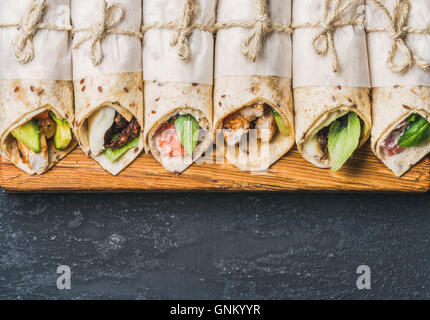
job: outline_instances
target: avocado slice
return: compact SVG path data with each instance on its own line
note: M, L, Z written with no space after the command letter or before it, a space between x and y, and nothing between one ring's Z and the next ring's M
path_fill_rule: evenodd
M41 140L40 142L41 134L41 130L38 121L33 119L11 132L13 136L29 148L34 152L37 153L41 152Z
M51 118L57 123L56 130L54 137L54 140L56 149L61 150L65 150L68 146L72 140L72 132L70 127L67 121L58 119L53 112L50 112Z
M272 112L276 122L278 128L282 136L289 136L290 134L290 128L286 125L284 120L283 119L276 110L272 109Z

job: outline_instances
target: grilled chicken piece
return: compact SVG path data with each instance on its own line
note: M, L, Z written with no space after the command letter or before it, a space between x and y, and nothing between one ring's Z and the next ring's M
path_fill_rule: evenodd
M243 136L248 133L250 128L250 124L248 120L243 117L240 113L234 113L225 118L224 123L224 128L223 132L224 134L224 138L226 142L230 146L238 144Z
M49 166L49 162L48 149L46 138L44 134L41 134L41 152L36 153L29 148L24 144L18 140L16 140L18 148L19 155L23 163L27 165L30 169L35 171L37 174L41 174L47 170Z
M274 117L271 111L269 109L264 115L260 117L256 120L255 129L257 129L257 137L263 142L270 142L273 138L277 131L277 125Z
M253 121L257 118L262 117L264 114L264 104L260 103L258 103L251 106L246 107L240 110L239 113L240 115L248 121Z

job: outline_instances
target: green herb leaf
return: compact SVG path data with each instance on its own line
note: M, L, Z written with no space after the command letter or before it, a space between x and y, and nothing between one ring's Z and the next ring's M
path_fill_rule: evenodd
M331 125L329 131L328 148L331 161L332 165L332 171L335 172L339 170L347 161L352 155L357 148L359 144L361 132L361 126L359 117L353 112L347 114L348 120L346 127L342 127L342 123L338 120L334 121Z
M411 123L416 121L418 116L419 117L421 117L417 114L412 114L408 119L407 121Z
M106 148L105 153L109 161L114 162L117 160L129 150L138 146L139 144L139 136L122 147L118 149L107 149ZM115 140L118 136L117 134L116 138L114 137Z
M175 126L182 145L189 155L193 155L194 150L198 142L200 126L196 119L190 115L180 115L175 121Z
M290 129L286 124L284 120L279 114L276 110L272 109L272 113L274 117L278 128L282 136L289 136L290 134Z
M420 116L414 113L408 120L410 124L403 134L399 137L398 145L403 148L418 146L430 139L430 124L427 120Z

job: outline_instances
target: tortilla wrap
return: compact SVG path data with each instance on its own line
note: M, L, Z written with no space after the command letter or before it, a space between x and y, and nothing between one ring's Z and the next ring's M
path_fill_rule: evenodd
M147 149L151 152L155 159L161 163L165 169L171 172L180 173L194 163L209 147L212 143L212 138L210 134L210 128L212 128L212 95L213 89L211 85L181 82L169 82L145 81L145 118L146 122L145 133L145 140ZM186 155L182 157L173 157L170 159L166 157L162 157L155 143L155 135L160 127L171 118L180 114L190 114L199 122L201 130L201 138L192 155Z
M430 87L422 86L396 86L394 87L381 87L372 89L373 103L373 120L374 122L372 130L372 149L375 154L397 177L401 176L430 152L430 140L418 146L405 148L403 152L393 156L387 156L381 149L381 147L388 136L403 123L413 114L418 114L430 122Z
M362 135L360 140L359 147L363 145L370 136L370 132L372 124L370 98L369 93L370 89L366 88L348 87L328 87L321 86L317 87L299 87L294 89L296 135L296 140L299 151L305 159L320 168L331 168L330 159L322 160L319 155L315 156L315 153L305 147L305 142L315 136L321 128L329 124L337 118L339 114L345 114L349 112L355 112L363 122Z
M291 84L291 79L283 77L267 76L256 76L239 75L235 76L226 76L215 78L214 109L214 118L215 124L213 133L215 137L223 127L223 122L226 117L246 107L258 102L262 102L268 105L273 109L278 112L290 130L290 136L283 136L278 132L265 149L259 140L256 148L251 153L252 147L251 143L245 145L239 144L232 147L228 147L225 155L228 161L243 171L262 171L266 170L274 163L290 150L294 144L294 123Z
M22 162L17 146L15 138L11 135L11 132L45 111L51 111L60 119L65 119L72 126L74 121L73 98L73 90L71 81L37 80L0 80L0 147L1 155L22 170L31 175L36 174L36 171ZM51 168L68 154L77 146L77 142L74 138L65 150L57 150L53 139L48 139L48 146L49 167L44 171L39 173L45 172Z
M107 171L113 175L117 175L136 159L144 149L143 129L140 132L140 138L138 147L129 150L116 161L112 163L104 153L97 155L91 155L88 137L88 128L87 121L95 112L104 107L112 107L128 121L135 117L142 129L144 124L143 117L143 88L142 73L131 73L110 74L91 76L80 79L74 81L76 117L75 128L76 136L83 151L95 160Z

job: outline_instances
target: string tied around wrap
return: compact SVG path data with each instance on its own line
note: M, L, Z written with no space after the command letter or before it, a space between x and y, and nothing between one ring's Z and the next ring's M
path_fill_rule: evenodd
M117 28L124 20L126 13L125 7L119 3L114 3L110 5L104 0L104 7L102 21L87 28L81 29L74 29L72 33L84 32L88 32L88 35L74 45L73 49L78 49L86 42L90 41L90 47L89 56L94 66L100 65L103 60L104 56L103 48L102 44L104 40L108 35L112 34L125 35L135 37L142 39L142 34L131 30L119 29Z
M252 29L246 39L244 39L242 43L240 48L243 55L248 58L251 62L255 62L257 57L259 53L263 47L263 43L264 39L268 33L272 31L271 26L269 7L267 0L254 0L257 10L257 19Z
M324 12L321 20L318 25L319 27L319 31L313 39L313 47L315 52L319 55L324 56L329 55L332 61L332 71L336 74L339 70L339 66L338 57L334 41L334 35L337 29L337 28L352 25L357 25L364 22L356 19L343 20L343 17L350 8L358 4L361 0L349 0L347 1L335 0L331 3L330 0L325 0ZM333 4L332 5L330 10L330 3Z
M410 33L423 34L430 34L430 30L426 29L415 29L408 27L408 22L412 6L409 0L397 0L393 10L393 14L391 15L388 9L378 0L372 0L372 3L383 12L387 19L389 24L388 28L382 29L373 28L371 27L367 28L367 32L386 32L390 35L391 45L386 61L388 68L395 73L402 74L406 73L416 64L421 69L425 71L430 70L430 64L413 52L406 42L406 38ZM402 62L394 61L400 53L403 57Z
M177 47L178 56L182 60L186 62L190 61L191 55L191 51L190 47L189 38L194 32L193 21L197 14L198 10L198 5L196 0L186 0L183 10L182 18L176 23L175 29L175 33L173 39L170 44L173 47Z
M37 31L40 23L42 19L46 0L33 0L30 8L19 24L18 33L15 38L13 42L15 53L15 57L20 63L25 64L33 60L34 58L34 51L33 38Z
M17 34L12 42L12 45L14 49L14 55L19 63L26 64L32 61L35 57L33 39L38 30L42 29L67 32L72 30L72 26L59 26L41 22L42 21L46 6L46 0L32 0L29 10L25 14L19 23L0 24L0 28L17 28Z

